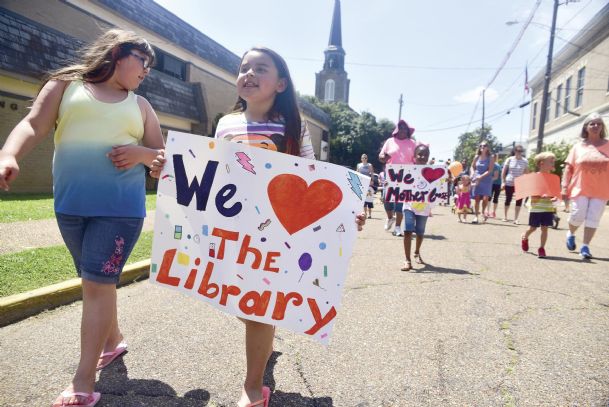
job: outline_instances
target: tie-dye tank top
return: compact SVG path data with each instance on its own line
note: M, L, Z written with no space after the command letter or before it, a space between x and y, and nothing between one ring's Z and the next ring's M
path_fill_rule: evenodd
M145 167L139 164L129 170L118 170L107 156L113 146L140 143L143 137L144 130L142 116L134 93L130 91L124 100L116 103L105 103L94 98L80 81L73 81L66 88L61 102L54 136L55 150L53 161L53 184L56 212L70 215L85 216L141 217L145 217Z

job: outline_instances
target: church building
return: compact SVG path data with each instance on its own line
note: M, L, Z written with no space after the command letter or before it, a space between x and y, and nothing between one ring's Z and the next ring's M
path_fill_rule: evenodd
M344 68L345 58L345 52L342 46L341 19L341 15L340 0L335 0L333 16L328 46L324 52L325 56L323 69L316 74L316 88L315 95L320 101L327 102L343 102L348 104L349 100L349 89L350 81L347 77L347 73Z

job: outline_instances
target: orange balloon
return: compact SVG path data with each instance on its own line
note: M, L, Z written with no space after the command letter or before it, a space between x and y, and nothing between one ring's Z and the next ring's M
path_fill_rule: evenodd
M463 172L463 166L460 162L456 161L455 161L449 165L448 169L451 173L453 177L456 177Z

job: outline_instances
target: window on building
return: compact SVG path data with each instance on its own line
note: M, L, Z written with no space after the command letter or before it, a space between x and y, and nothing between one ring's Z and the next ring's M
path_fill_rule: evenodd
M568 111L570 107L570 100L571 92L572 76L568 77L565 83L565 93L563 107L563 112L564 114L568 113Z
M331 102L335 100L335 84L334 80L330 79L325 82L325 88L324 101L327 102Z
M560 115L561 109L561 105L562 89L563 85L561 84L559 85L558 85L556 90L555 105L555 118L559 117Z
M575 106L576 108L581 106L583 101L584 84L585 74L585 67L582 67L578 72L577 80L577 84L576 97Z
M532 119L532 123L531 128L533 131L536 127L537 115L537 103L536 101L533 105Z
M546 110L545 121L543 122L547 123L548 122L550 118L551 108L551 103L552 95L550 91L548 94L548 102L546 105Z
M186 72L186 63L179 59L157 48L154 49L156 56L156 62L153 68L157 70L165 73L181 80L185 80Z

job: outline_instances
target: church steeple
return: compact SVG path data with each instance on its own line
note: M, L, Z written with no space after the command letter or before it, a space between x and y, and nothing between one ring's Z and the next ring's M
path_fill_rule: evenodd
M345 52L342 46L341 11L340 0L335 0L329 40L328 46L324 52L325 56L323 70L316 74L316 97L322 101L331 102L343 102L348 103L349 95L349 86L350 82L344 69Z
M340 0L335 0L335 4L331 28L329 41L328 45L337 47L342 48L341 18Z

